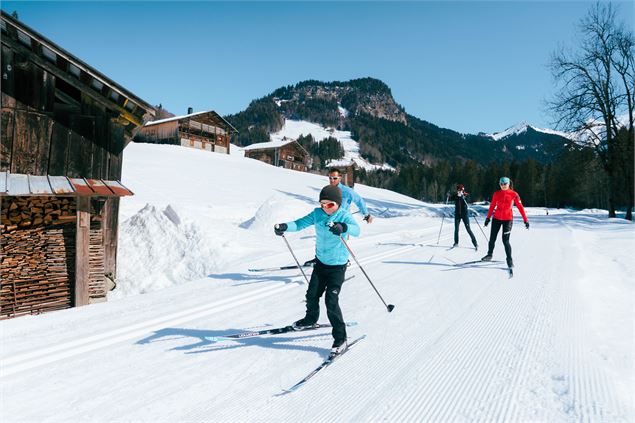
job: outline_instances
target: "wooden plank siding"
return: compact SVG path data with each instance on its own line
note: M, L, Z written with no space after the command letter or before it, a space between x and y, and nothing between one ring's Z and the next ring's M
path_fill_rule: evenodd
M120 180L121 176L121 168L124 143L124 131L120 126L103 116L72 116L70 120L72 128L67 128L46 115L29 108L3 107L1 117L2 143L0 143L0 171L38 175L60 175L98 179Z

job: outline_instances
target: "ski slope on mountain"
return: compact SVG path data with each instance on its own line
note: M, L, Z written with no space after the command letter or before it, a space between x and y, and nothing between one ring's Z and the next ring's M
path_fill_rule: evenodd
M635 419L633 354L634 226L621 219L606 219L606 212L527 209L531 230L525 230L518 220L511 237L516 267L512 280L500 262L456 267L485 255L485 234L471 221L481 248L475 253L463 228L459 247L452 249L453 219L445 217L438 244L442 215L451 216L453 208L423 203L390 191L356 185L377 220L370 226L359 219L362 235L348 242L384 299L397 307L389 314L357 265L350 266L340 298L344 319L358 323L348 328L349 339L366 338L295 393L280 395L319 365L328 354L332 340L329 329L232 340L221 340L222 335L287 325L303 316L306 282L298 270L253 273L247 269L288 265L294 262L282 239L273 235L272 224L298 218L314 208L326 177L276 168L251 159L172 146L132 144L125 151L123 183L136 194L121 201L118 287L105 303L1 322L0 418L3 422L220 421L304 422L399 421L464 421L627 422ZM300 261L313 258L313 230L286 235ZM493 259L505 260L500 239ZM474 207L482 226L486 208ZM328 322L323 308L320 322Z

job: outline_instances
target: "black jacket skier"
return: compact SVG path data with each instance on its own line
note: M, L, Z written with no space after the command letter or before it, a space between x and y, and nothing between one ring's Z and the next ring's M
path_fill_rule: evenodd
M478 250L478 245L475 237L470 227L469 218L469 211L466 198L470 195L464 189L464 184L456 184L456 193L452 194L450 198L455 202L455 220L454 243L453 247L458 246L459 240L459 228L461 220L464 222L464 225L471 239L473 246Z

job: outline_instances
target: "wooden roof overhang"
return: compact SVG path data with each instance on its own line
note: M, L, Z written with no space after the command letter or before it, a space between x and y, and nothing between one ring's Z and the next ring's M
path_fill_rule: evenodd
M153 118L156 114L155 108L109 78L32 29L2 11L0 23L2 36L0 41L9 48L27 57L35 64L79 90L104 107L117 113L120 122L125 124L125 129L131 137L135 128L143 126L144 122ZM65 97L63 93L56 92L56 94ZM61 100L69 101L68 97Z
M115 197L130 196L135 194L118 181L96 179L76 178L72 178L64 176L54 176L46 175L42 176L26 174L16 174L8 172L0 172L0 197L9 196L46 196Z

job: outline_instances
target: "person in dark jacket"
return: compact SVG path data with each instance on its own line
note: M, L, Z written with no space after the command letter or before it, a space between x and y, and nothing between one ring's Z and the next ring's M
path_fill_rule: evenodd
M315 226L316 240L316 255L314 267L306 294L306 316L292 324L294 330L301 330L311 328L317 323L320 313L319 300L324 292L328 318L332 326L332 333L334 341L331 351L332 356L339 354L347 348L347 338L346 327L339 304L339 296L345 276L349 255L347 248L340 240L340 236L358 236L360 232L360 227L347 209L341 208L342 200L342 191L337 186L327 185L321 191L319 197L320 207L316 208L304 217L291 222L275 224L274 231L276 235L281 235L286 231L292 232L302 230L310 226Z
M478 243L470 227L469 218L469 211L467 201L467 197L470 195L464 190L464 185L460 183L456 185L456 193L451 196L451 198L455 204L455 214L454 247L458 246L459 240L459 229L461 221L462 220L467 231L471 239L473 246L478 250Z
M505 249L508 268L513 268L512 249L509 241L512 228L513 218L513 213L512 206L515 205L522 216L526 229L529 229L529 223L521 200L518 193L511 189L511 180L507 177L501 177L499 181L500 189L494 193L492 199L484 225L487 227L493 214L491 231L487 255L482 258L483 261L491 261L498 233L502 226L503 232L502 238Z

